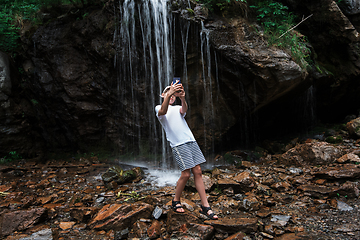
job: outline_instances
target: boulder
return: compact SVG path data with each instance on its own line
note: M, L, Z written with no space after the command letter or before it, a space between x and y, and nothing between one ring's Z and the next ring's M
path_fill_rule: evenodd
M167 231L170 233L174 232L178 232L182 231L190 226L190 223L199 223L199 218L194 215L186 211L183 213L179 213L172 210L170 211L169 212L167 218L166 227L167 225Z
M347 153L349 154L346 154L336 160L339 163L346 163L351 162L356 163L360 163L360 157L358 155L351 153Z
M205 174L203 174L202 177L204 183L205 189L206 192L210 192L212 189L215 183L215 180L207 175ZM194 183L194 178L192 175L187 182L186 185L186 187L189 187L193 189L194 190L196 189L195 182Z
M319 185L305 184L307 185L302 185L298 187L298 189L303 191L305 195L308 195L317 198L321 198L329 196L336 196L336 192L340 189L337 187L325 186Z
M0 235L5 236L10 234L14 232L15 231L22 231L32 227L36 224L40 222L45 220L46 216L46 209L44 208L33 208L35 209L26 210L22 210L10 212L3 214L2 215L0 219L1 227L0 231Z
M135 203L131 204L109 204L104 206L89 223L88 226L93 229L98 230L108 230L112 229L118 231L124 230L129 227L134 223L135 223L137 219L142 218L150 218L153 210L153 206L143 203Z
M346 179L359 178L360 176L360 168L354 167L355 166L351 164L348 164L337 167L327 167L318 171L314 173L316 177L321 178L330 179L334 180L335 179Z
M213 226L201 224L191 223L189 224L183 225L180 230L181 231L176 231L172 233L170 239L176 239L180 240L184 239L195 240L208 240L212 239L213 236L215 231Z
M335 160L341 156L341 149L338 148L328 143L324 142L316 142L312 143L307 143L299 145L289 150L281 156L285 162L293 163L299 165L321 165L333 163Z
M346 126L348 131L351 136L358 138L360 137L360 118L355 118L357 119L354 119L347 123Z
M244 172L241 173L236 175L233 179L234 180L240 184L241 189L245 192L249 191L256 187L256 182L252 176L251 176L249 172L244 171Z
M221 218L217 220L208 220L203 223L205 223L210 225L214 227L216 231L228 233L235 233L241 231L245 233L248 233L253 232L257 230L258 226L257 224L258 220L257 218L249 217L239 217L237 218Z
M137 180L137 178L142 178L142 177L144 173L140 170L142 169L138 168L134 170L128 170L124 171L120 166L114 165L116 166L111 167L103 174L101 175L102 179L107 186L113 186L109 183L114 182L118 184L128 183Z

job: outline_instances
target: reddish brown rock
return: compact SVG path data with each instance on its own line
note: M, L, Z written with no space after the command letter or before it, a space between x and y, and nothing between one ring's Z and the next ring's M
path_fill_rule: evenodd
M242 190L242 191L246 192L251 190L257 185L255 185L256 183L254 179L250 174L250 173L246 171L236 175L233 179L234 180L239 183Z
M211 190L213 187L215 183L215 182L214 178L212 178L204 174L203 173L202 178L204 183L205 189L207 192L211 191ZM191 187L192 189L196 189L194 179L195 178L191 177L190 178L188 181L186 185L187 187Z
M292 185L285 181L283 182L278 182L271 185L272 188L282 192L283 191L288 191L292 186Z
M59 227L61 228L59 229L66 230L70 229L77 223L75 222L60 222Z
M341 156L341 150L328 143L324 142L315 142L313 143L307 143L299 145L291 149L282 155L284 161L293 163L299 165L303 165L307 164L314 165L320 165L332 163Z
M191 214L187 211L186 211L183 213L177 213L172 210L170 211L169 212L167 218L167 224L166 222L167 230L170 234L171 233L175 231L180 231L180 228L185 226L182 225L188 226L185 224L193 223L197 223L200 221L199 220L195 215Z
M322 170L314 173L316 177L320 178L331 179L342 179L359 178L360 176L360 168L359 168L352 164L347 164L345 165L341 165L338 167L329 167Z
M225 239L226 240L243 240L243 238L247 235L243 234L245 233L240 232L236 233L232 235Z
M243 200L241 204L239 204L239 209L241 210L248 211L259 210L261 204L258 199L257 199L255 195L250 195L243 199Z
M339 163L355 162L360 162L360 160L359 156L356 156L358 155L351 153L347 153L349 154L346 154L336 160Z
M236 193L242 192L241 185L235 181L231 179L225 178L227 179L219 179L218 181L218 185L220 189L226 189L231 188L235 191L233 192Z
M77 208L72 208L70 211L70 216L78 222L81 223L85 223L89 222L91 218L95 215L98 209L94 207L81 207Z
M10 234L15 231L21 231L27 229L44 220L46 216L46 209L44 208L33 208L35 209L27 210L22 210L6 213L1 216L0 222L2 222L2 224L0 234L1 235L5 236Z
M200 224L191 223L187 224L184 224L179 230L172 233L171 238L172 239L179 239L198 240L210 240L212 237L214 233L214 227L213 227L209 225Z
M150 239L154 239L157 238L161 235L161 223L159 221L155 220L155 222L154 220L149 228L148 227L147 233Z
M153 207L147 204L143 203L136 203L130 204L109 204L104 206L98 213L94 219L93 218L89 224L89 227L96 230L109 230L114 229L112 230L120 231L128 227L134 223L137 219L142 218L150 218Z
M147 232L149 225L148 223L138 220L132 226L132 230L129 236L129 239L136 239L136 238L140 239L144 239L148 238L148 234ZM126 231L125 229L124 231Z
M354 119L348 122L346 125L348 131L351 136L359 138L360 136L360 118L355 118L357 119Z
M228 233L233 233L241 231L247 233L253 232L257 230L258 224L257 226L258 218L254 218L250 217L246 218L242 217L240 218L236 218L232 219L228 218L221 218L217 220L208 220L203 222L212 226L216 229L216 231Z
M337 187L329 187L321 185L313 185L307 184L309 185L303 185L298 187L298 188L308 195L309 195L313 197L321 198L325 196L331 196L336 195L336 190L337 192L339 188Z
M338 194L342 196L347 196L349 198L355 198L359 197L359 190L356 183L350 182L345 182L345 183L340 186L340 188L335 192Z
M291 233L285 234L275 239L278 240L315 240L319 239L319 236L313 236L307 233L303 233L302 232L298 233Z

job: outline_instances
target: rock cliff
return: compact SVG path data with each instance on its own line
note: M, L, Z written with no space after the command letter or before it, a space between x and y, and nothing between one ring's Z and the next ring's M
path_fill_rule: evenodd
M178 6L172 13L169 27L171 48L172 74L182 76L190 108L186 118L204 152L219 148L229 143L244 145L270 133L283 134L290 129L297 129L313 120L304 117L304 112L315 111L315 107L307 102L317 103L318 116L321 121L341 121L347 114L354 113L359 106L359 39L358 5L353 1L346 1L340 6L331 0L311 1L282 0L291 10L300 16L314 15L296 29L308 37L313 53L313 60L317 65L307 70L300 67L285 50L270 46L250 17L239 16L225 17L210 16L197 3L190 3L194 13ZM24 154L37 155L48 150L75 150L88 151L95 147L127 152L131 150L138 152L145 148L144 144L159 153L161 141L161 129L154 115L154 105L162 103L157 96L165 82L160 79L161 75L148 66L147 60L153 57L150 53L157 33L146 39L151 43L146 46L142 33L144 25L134 22L135 32L131 38L136 49L128 54L125 49L129 47L118 38L127 22L119 20L125 13L117 3L109 1L102 5L76 9L65 7L56 12L43 13L49 20L38 28L26 27L22 30L23 51L12 62L6 54L1 54L2 77L0 84L0 137L1 141L0 156L15 150ZM18 68L23 68L24 73L16 74ZM133 17L141 19L146 17L141 15ZM153 67L160 67L156 61Z

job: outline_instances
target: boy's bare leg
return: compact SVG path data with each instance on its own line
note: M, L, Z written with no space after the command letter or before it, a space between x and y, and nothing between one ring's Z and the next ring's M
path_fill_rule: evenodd
M208 202L206 194L205 189L204 183L202 177L202 171L200 165L196 165L192 170L194 177L195 186L200 196L201 201L201 205L202 205L205 207L210 207L209 203ZM210 209L207 213L207 214L211 214L212 212ZM217 218L216 214L213 218Z
M187 182L190 177L190 171L191 170L187 169L183 171L182 171L179 179L176 186L175 193L174 201L180 201L180 199L182 192L184 189ZM182 208L177 209L178 212L184 212L184 209Z

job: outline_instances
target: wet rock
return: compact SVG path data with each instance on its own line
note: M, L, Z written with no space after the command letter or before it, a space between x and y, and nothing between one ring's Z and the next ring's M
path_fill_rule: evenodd
M230 208L237 209L241 203L242 202L237 201L232 198L225 196L221 196L216 200L218 201L213 202L213 206L215 206L221 208Z
M59 226L61 230L62 229L63 230L67 230L72 229L72 227L77 223L75 222L60 222Z
M328 167L314 173L316 177L320 178L331 179L342 179L359 178L360 176L360 168L358 168L351 164L345 164L347 165L342 165L338 167Z
M21 238L18 240L52 240L53 238L52 234L53 234L52 230L49 228L38 231L32 234L28 237Z
M116 231L115 234L115 239L120 239L118 240L124 239L128 239L129 229L127 228L121 231Z
M199 221L198 217L186 211L183 213L179 213L172 210L168 213L166 225L168 233L171 233L175 231L179 232L183 228L188 228L189 225L187 224L194 223L198 223Z
M0 234L3 236L9 235L15 231L21 231L27 229L44 220L45 220L46 214L46 209L44 208L33 208L35 209L27 210L21 210L2 214L0 222L2 222L2 224Z
M358 138L360 137L360 117L355 119L354 119L347 123L346 126L348 131L351 136Z
M335 228L333 230L340 232L351 232L360 231L360 226L357 224L343 224L339 226L335 226Z
M344 202L338 200L337 203L337 209L341 211L350 211L354 210L353 207L350 206Z
M221 218L217 220L208 220L203 223L205 223L210 225L214 227L217 231L229 233L233 233L241 231L247 233L253 232L257 230L258 224L257 226L258 219L256 218L250 217L246 218L240 217L232 219L228 218Z
M320 198L324 197L325 196L332 196L337 194L334 192L338 191L339 188L337 187L331 187L319 185L314 185L306 184L308 185L303 185L298 187L298 189L302 190L304 193L305 194L313 197Z
M241 188L241 185L235 181L231 179L225 178L227 179L219 179L217 185L218 183L218 186L221 190L231 188L233 189L235 194L238 193L243 192Z
M239 233L236 233L226 238L225 240L243 240L246 235L246 234L242 232L237 232Z
M315 236L311 235L308 233L303 233L299 232L301 233L290 233L284 234L276 239L279 240L318 240L319 238L319 236Z
M159 221L155 220L155 222L154 220L149 228L148 227L147 233L150 239L154 239L157 238L161 235L161 223Z
M345 163L349 162L360 163L360 157L352 153L348 153L336 160L339 163Z
M356 183L350 182L345 182L345 183L340 186L340 188L335 192L338 194L342 196L345 196L349 198L358 198L359 196L359 190Z
M135 167L137 168L133 168L132 170L135 174L136 176L134 180L132 181L134 182L138 182L143 179L143 178L145 174L143 170L139 167Z
M301 165L309 164L312 165L321 165L333 163L335 160L341 156L341 150L335 147L328 143L324 142L317 142L313 143L307 143L299 145L291 149L282 155L282 157L285 161Z
M205 174L203 174L202 177L204 184L206 192L210 192L213 187L215 183L215 179L208 176ZM192 175L186 184L186 187L190 187L191 189L196 190L194 179L194 178Z
M139 173L139 169L135 170L136 171L130 170L125 171L119 166L114 166L110 168L101 176L103 178L102 179L107 186L112 186L108 183L114 182L118 184L124 184L122 183L132 182L132 181L141 176L141 173L138 177L137 173Z
M261 205L260 201L253 195L251 195L246 197L242 200L242 204L239 204L239 208L240 210L249 211L255 211L259 209Z
M287 225L291 217L292 216L280 215L271 215L271 222L274 222L274 224L278 225L283 227Z
M286 182L278 182L271 185L271 188L276 189L276 190L281 192L282 191L288 191L292 186L291 184L285 181Z
M149 236L148 235L147 231L149 227L149 223L138 220L133 224L131 228L131 232L129 232L129 239L139 238L141 239L145 239Z
M143 203L135 203L133 204L109 204L104 206L90 222L89 225L90 228L98 230L108 230L112 229L118 231L125 229L133 224L137 219L142 218L149 218L151 215L152 210L153 212L153 207L147 204Z
M176 239L183 240L181 239L198 240L211 240L214 233L214 227L208 225L192 223L188 223L190 224L186 224L181 227L180 231L173 232L171 236L171 239Z
M299 168L291 167L287 170L291 173L297 175L299 175L303 173L303 170Z
M241 173L236 175L233 179L234 180L239 183L241 189L245 192L252 190L254 188L255 188L256 181L254 179L250 174L250 173L245 171Z
M97 208L93 207L80 207L78 208L71 208L70 211L70 216L78 222L81 223L87 223L91 220L98 210Z
M155 219L159 219L162 214L162 209L160 207L156 206L152 214L152 215Z

